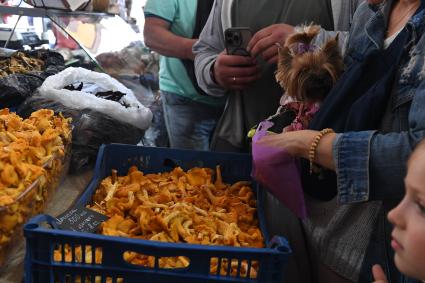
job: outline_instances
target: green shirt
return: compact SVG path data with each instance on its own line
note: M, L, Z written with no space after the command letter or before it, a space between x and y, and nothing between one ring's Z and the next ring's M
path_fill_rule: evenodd
M148 0L144 9L145 17L157 17L170 22L170 31L179 36L188 38L192 38L195 26L197 6L197 0ZM163 91L171 92L188 98L198 102L213 105L223 105L225 101L221 98L212 97L198 94L187 74L186 70L180 59L171 57L161 56L160 61L160 69L159 73L160 81L160 89Z

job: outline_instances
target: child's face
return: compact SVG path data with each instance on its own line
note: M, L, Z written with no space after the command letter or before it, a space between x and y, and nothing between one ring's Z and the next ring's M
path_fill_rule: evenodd
M425 279L425 151L413 155L408 166L408 171L405 180L406 193L404 198L401 203L388 214L388 218L394 225L392 236L392 246L395 251L395 263L399 270L408 276L420 279Z

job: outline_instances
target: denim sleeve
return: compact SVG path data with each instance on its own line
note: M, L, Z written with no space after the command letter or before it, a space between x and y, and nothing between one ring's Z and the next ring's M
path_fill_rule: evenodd
M400 199L404 193L403 181L406 173L406 163L409 156L413 149L425 136L425 111L423 111L425 104L425 81L419 85L418 89L412 90L414 94L407 117L407 129L403 129L399 132L382 133L373 131L353 132L349 132L338 135L334 142L333 147L334 160L336 165L338 192L338 199L340 203L348 203L361 202L371 200L377 200ZM395 128L397 124L404 124L400 119L393 123Z
M337 177L338 193L338 201L343 204L346 203L360 202L367 201L369 196L369 163L370 143L375 131L365 131L363 132L349 132L342 134L338 134L333 145L333 155L335 160Z

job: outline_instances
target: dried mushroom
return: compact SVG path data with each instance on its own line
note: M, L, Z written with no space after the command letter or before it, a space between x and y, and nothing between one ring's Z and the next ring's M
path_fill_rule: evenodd
M10 57L0 60L0 77L7 76L11 74L24 74L35 71L42 71L44 65L44 61L36 58L29 57L23 52L16 52Z

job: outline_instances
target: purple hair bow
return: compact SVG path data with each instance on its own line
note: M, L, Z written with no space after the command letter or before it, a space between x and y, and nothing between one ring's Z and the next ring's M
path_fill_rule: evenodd
M296 48L295 49L296 53L299 54L303 54L307 52L311 52L315 51L316 47L316 46L312 44L298 43Z

